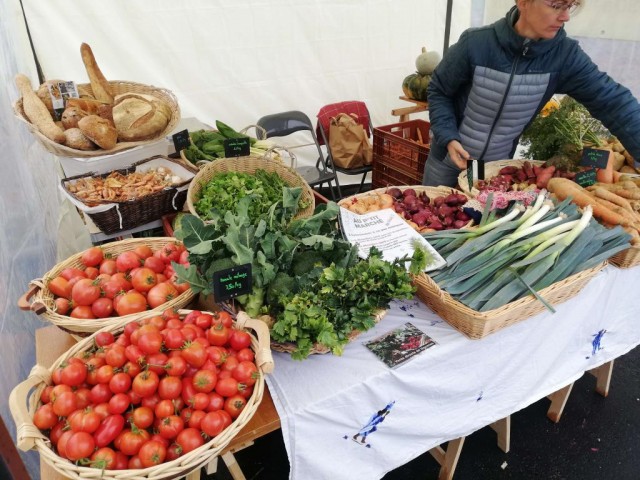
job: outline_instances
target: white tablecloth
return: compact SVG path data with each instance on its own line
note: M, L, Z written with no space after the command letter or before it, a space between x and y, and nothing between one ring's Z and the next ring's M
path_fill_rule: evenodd
M395 301L381 322L346 348L343 356L315 355L304 361L293 361L288 354L275 353L275 371L267 381L281 420L283 436L291 468L290 478L304 480L378 478L443 442L466 435L527 406L579 378L584 372L626 353L640 343L639 296L640 268L623 270L608 266L588 283L579 295L556 307L556 314L545 312L478 340L471 340L454 329L418 301ZM402 325L409 320L438 343L392 371L361 344ZM391 403L390 411L362 443L352 439L380 411Z

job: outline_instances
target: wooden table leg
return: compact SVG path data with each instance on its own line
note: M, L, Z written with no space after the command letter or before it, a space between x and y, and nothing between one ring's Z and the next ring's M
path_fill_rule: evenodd
M229 452L222 454L222 458L230 473L233 480L247 480L243 473L233 454Z
M589 371L589 373L596 377L597 381L596 386L596 391L604 397L608 396L613 367L614 365L614 360L613 360Z
M464 441L466 437L461 437L456 439L449 441L447 447L446 452L442 447L438 446L431 449L429 452L441 466L438 478L438 480L452 480L463 445Z
M489 426L497 433L498 441L497 443L499 448L505 453L508 453L510 449L510 434L511 420L510 416L509 416L497 421Z
M548 418L555 423L558 423L560 419L564 409L570 393L574 383L572 383L551 394L547 398L551 399L551 404L547 413Z
M185 479L186 480L200 480L200 470L202 469L197 469L192 472L188 474L184 477Z

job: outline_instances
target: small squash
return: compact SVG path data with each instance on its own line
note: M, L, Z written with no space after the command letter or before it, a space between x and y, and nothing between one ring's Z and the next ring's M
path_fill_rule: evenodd
M437 52L433 51L427 51L426 47L422 47L422 52L417 58L415 63L416 65L416 69L419 74L425 75L433 73L434 70L440 61L440 56Z
M406 76L402 84L402 88L404 93L408 98L421 101L427 101L427 88L431 79L431 74L423 75L417 72Z

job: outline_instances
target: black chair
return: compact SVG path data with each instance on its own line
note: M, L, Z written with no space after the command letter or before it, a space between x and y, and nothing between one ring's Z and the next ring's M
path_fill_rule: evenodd
M373 126L370 119L370 115L365 103L361 101L345 101L326 105L320 109L317 115L318 120L316 132L321 144L326 145L327 151L327 164L336 171L348 175L363 175L359 186L358 193L362 192L367 175L373 168L372 164L362 166L355 168L343 168L335 165L332 160L329 139L330 124L331 118L336 116L341 113L352 114L356 116L358 121L363 127L369 139L372 139ZM338 185L339 196L342 196L339 184ZM338 180L336 175L336 181Z
M308 131L312 138L318 152L318 157L315 166L298 167L296 170L307 182L312 188L316 187L320 188L325 182L329 187L332 199L336 201L337 199L332 182L336 185L339 197L340 193L340 189L336 173L328 165L326 161L314 130L312 123L305 113L298 111L289 111L285 112L268 115L262 117L257 121L257 125L265 130L267 138L278 137L284 137L299 131Z

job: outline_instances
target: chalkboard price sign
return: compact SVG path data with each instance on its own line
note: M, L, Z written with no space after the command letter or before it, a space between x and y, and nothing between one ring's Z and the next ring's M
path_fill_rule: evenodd
M249 137L244 137L242 138L232 138L224 140L224 145L225 157L229 158L233 157L246 156L250 155L250 141Z
M580 185L580 186L585 187L592 185L596 183L596 168L592 168L587 170L577 173L574 179L574 181Z
M251 278L251 265L250 263L218 271L213 274L213 291L215 299L218 302L251 292L252 285Z
M182 150L190 146L191 142L190 141L189 134L188 130L184 130L176 133L172 135L172 139L174 144L175 150L178 154Z
M583 166L601 168L606 168L608 163L610 151L608 150L597 149L589 148L583 148L582 155L580 164Z

